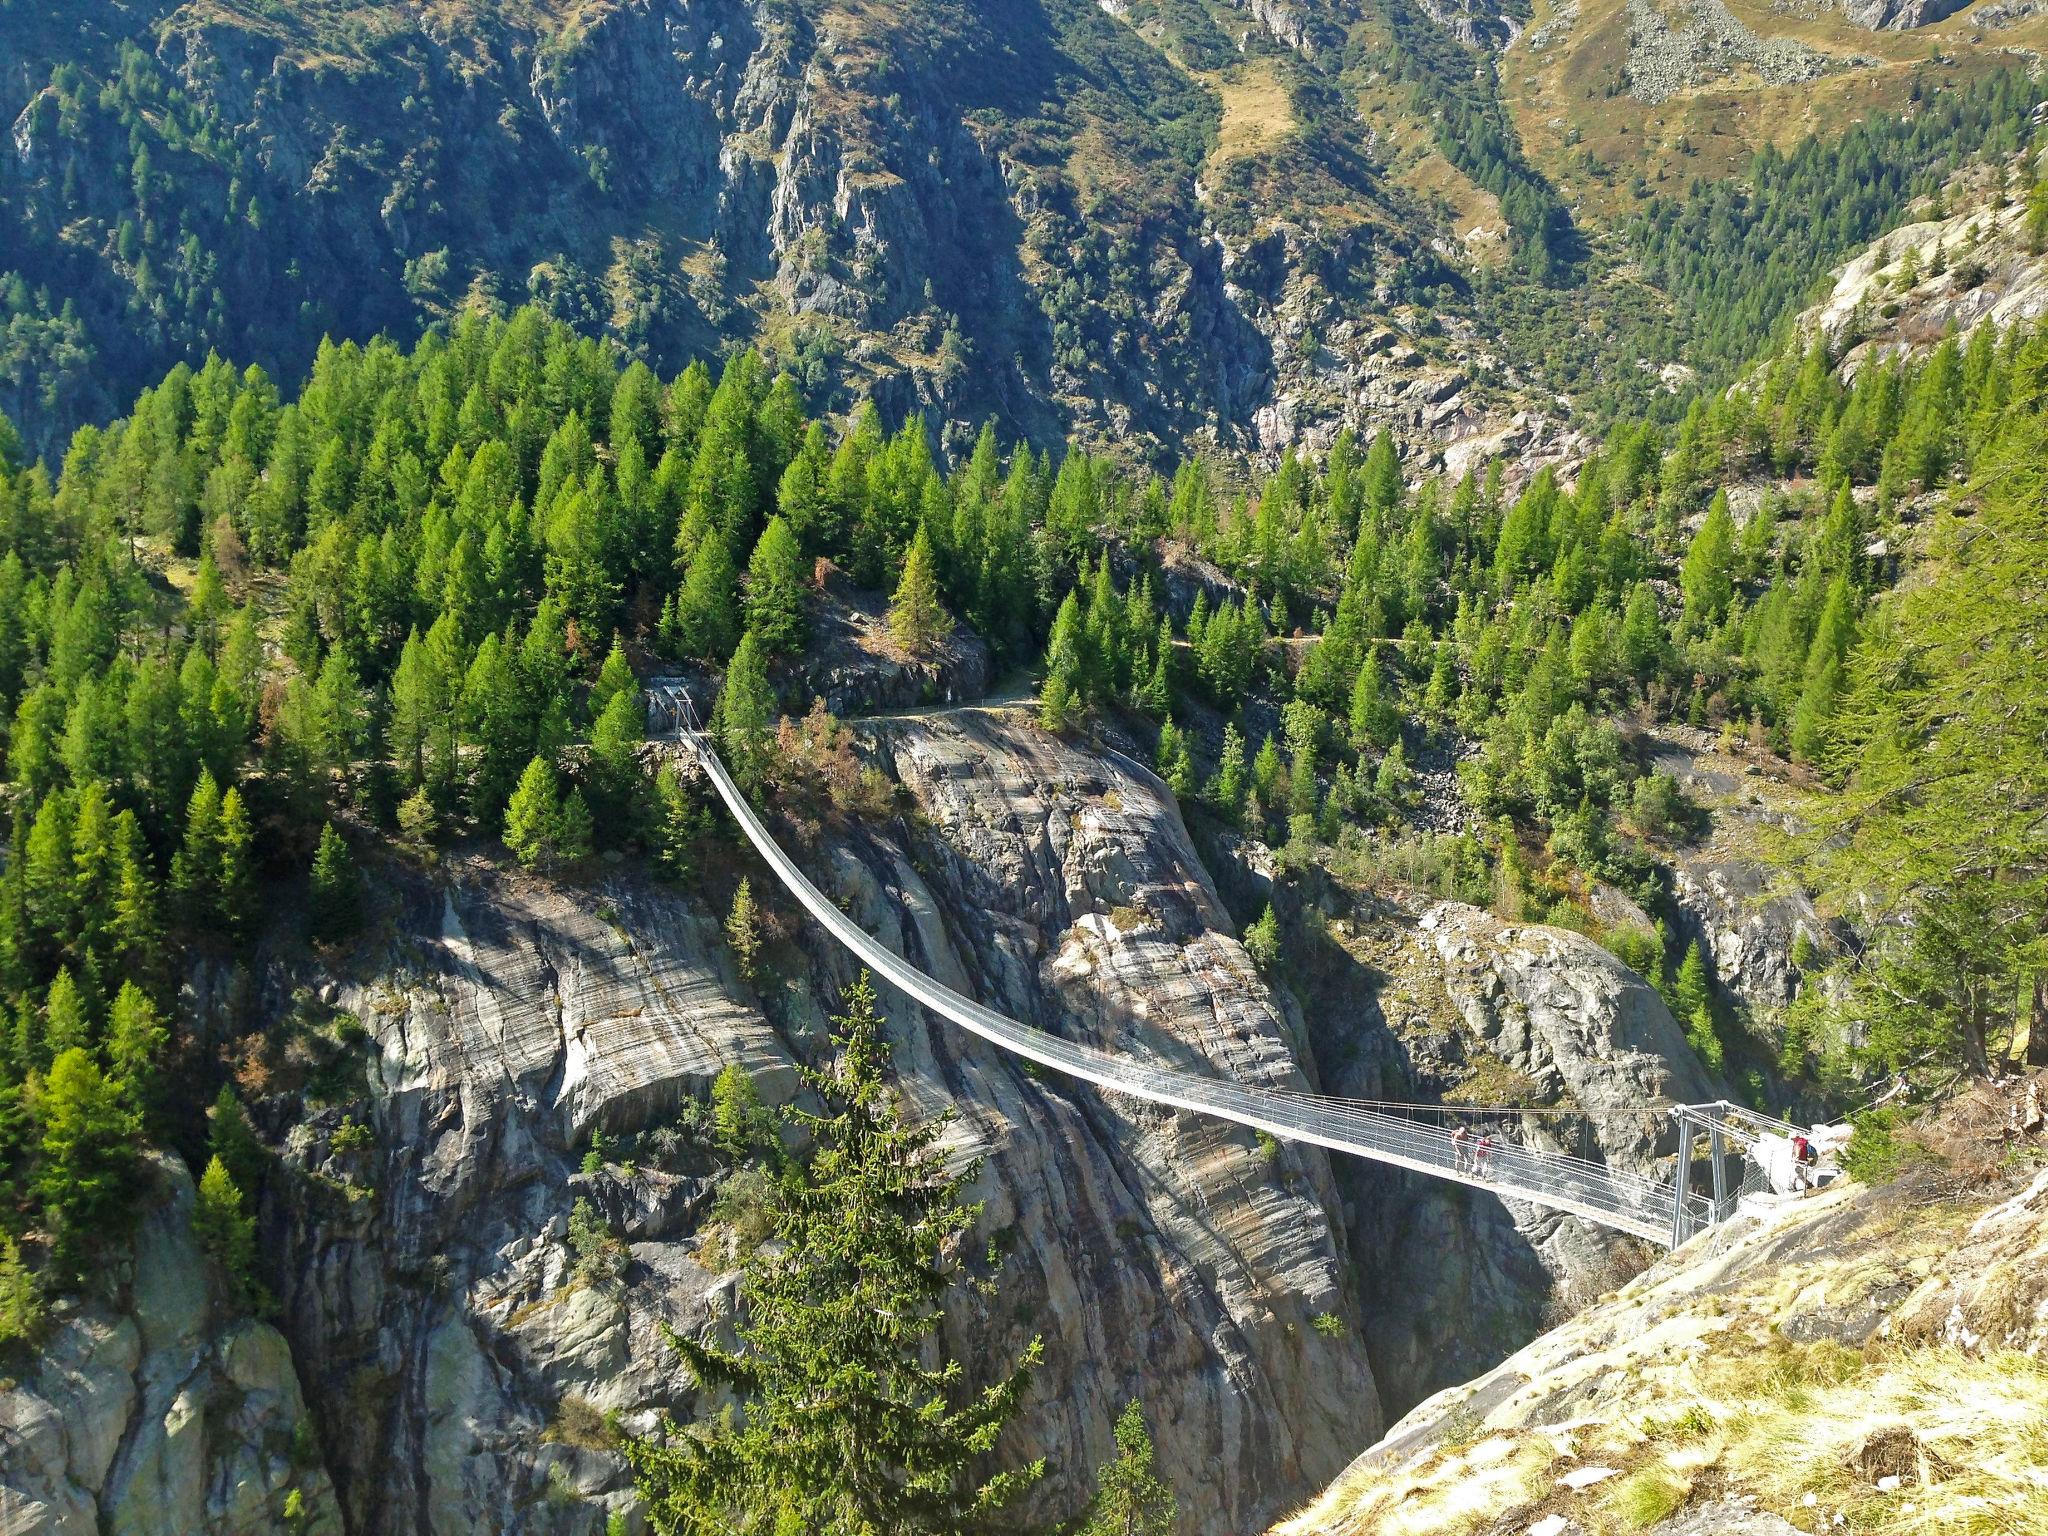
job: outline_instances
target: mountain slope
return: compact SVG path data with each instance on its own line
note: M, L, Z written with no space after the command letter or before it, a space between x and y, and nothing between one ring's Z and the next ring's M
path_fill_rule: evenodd
M1653 1531L1663 1536L1789 1536L1801 1530L1954 1531L2039 1529L2048 1517L2040 1438L2048 1397L2043 1281L2048 1274L2048 1176L1961 1194L1931 1171L1878 1188L1847 1187L1699 1240L1487 1374L1422 1404L1324 1494L1272 1536L1407 1536L1412 1533Z
M1326 443L1339 426L1392 427L1419 458L1569 395L1596 413L1657 398L1657 366L1679 360L1711 316L1668 261L1638 271L1637 196L1691 205L1690 175L1738 170L1748 150L1817 131L1824 153L1853 113L1911 104L2007 65L2007 34L1944 23L1945 61L1926 62L1908 34L1870 42L1882 65L1836 78L1884 82L1816 115L1783 111L1783 94L1674 97L1645 109L1607 39L1616 18L1352 0L1313 9L1200 1L594 0L510 6L83 0L57 15L20 2L0 10L0 111L12 124L0 165L0 404L53 459L73 426L104 417L172 363L218 352L296 378L322 334L410 336L468 308L533 300L586 331L613 334L664 371L747 344L794 368L821 410L871 396L891 418L924 409L955 438L989 415L1042 445L1072 435L1148 457ZM1772 291L1720 351L1746 360L1796 292ZM1630 182L1628 148L1642 138L1662 146L1654 181ZM1918 157L1975 150L1965 135L1914 151Z

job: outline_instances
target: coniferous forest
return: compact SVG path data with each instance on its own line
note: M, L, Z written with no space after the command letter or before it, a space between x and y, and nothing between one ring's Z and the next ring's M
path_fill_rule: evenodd
M1569 489L1547 470L1510 495L1493 475L1406 484L1390 438L1352 439L1233 488L1195 460L1168 476L1135 475L1079 447L1055 459L986 431L966 461L941 468L916 418L889 432L871 410L840 426L808 418L799 390L748 354L668 380L526 309L402 347L328 345L296 394L218 359L173 371L118 421L77 434L55 473L8 453L0 643L13 821L0 928L8 1009L5 1123L16 1232L47 1231L58 1285L122 1214L123 1168L142 1138L227 1134L196 1122L208 1068L174 1050L178 958L196 949L230 964L262 923L262 890L305 874L325 937L360 919L361 837L414 846L481 835L528 863L570 867L602 846L642 849L682 874L708 817L675 782L644 777L638 664L722 679L715 729L748 784L800 769L775 744L780 664L803 647L817 561L887 593L908 651L967 625L1010 667L1038 672L1044 728L1083 731L1098 710L1149 721L1161 775L1185 803L1285 850L1346 849L1402 826L1415 752L1455 737L1475 744L1459 773L1488 830L1428 840L1429 879L1534 916L1579 925L1588 881L1615 883L1660 911L1656 848L1687 833L1684 795L1637 760L1627 722L1677 721L1730 733L1809 766L1858 835L1814 854L1816 875L1849 890L1881 878L1901 920L1829 974L1877 1012L1862 1040L1831 1037L1840 995L1802 1010L1783 1061L1756 1061L1710 997L1698 954L1630 948L1624 958L1671 991L1702 1055L1764 1084L1934 1063L1981 1064L2012 1041L2040 930L2024 798L2003 789L2038 774L2026 646L1955 625L1961 607L1995 630L2024 616L2040 539L2039 403L2047 340L1985 328L1841 382L1819 348L1782 354L1746 389L1698 404L1674 432L1618 423ZM1166 545L1194 552L1242 594L1170 614L1156 558ZM1981 867L1964 922L1912 872ZM1907 794L1913 763L1937 742L1951 772ZM1896 588L1904 540L1927 538L1920 585ZM1776 479L1738 526L1725 485ZM1983 486L1982 503L1931 503L1945 489ZM1993 587L2010 603L1946 598Z
M13 1384L140 1382L111 1430L75 1433L47 1481L104 1529L657 1536L1212 1536L1277 1519L1416 1405L1484 1372L1649 1266L1651 1245L1408 1170L1336 1171L1318 1150L934 1048L912 1004L805 949L804 923L677 743L651 737L648 680L687 692L734 777L801 862L907 959L1052 1031L1421 1117L1655 1180L1693 1180L1660 1094L1844 1131L1839 1170L1920 1210L2034 1175L2048 1039L2048 448L2048 199L2024 12L1836 50L1789 84L1711 61L1683 87L1714 168L1647 88L1652 17L1628 11L1611 81L1559 63L1576 7L1441 14L1390 0L1282 14L1207 4L878 7L443 7L84 4L68 19L0 0L0 75L26 88L1 168L0 663L0 1372ZM1747 1430L1896 1365L1913 1341L1777 1330ZM1592 1530L1649 1530L1721 1485L1717 1483L1618 1461ZM1834 1458L1885 1495L1976 1475L1927 1432ZM184 1411L250 1453L181 1482L135 1446ZM136 1300L166 1228L197 1257L183 1334ZM2038 1384L2038 1281L2010 1294L2001 1370ZM1640 1430L1656 1446L1716 1446L1737 1427L1697 1406ZM533 1473L495 1503L448 1501L462 1460ZM532 1005L548 1064L510 1067L515 1029L476 996ZM603 1029L656 1014L632 1048L660 1060L638 1081L603 1059ZM503 1186L432 1181L453 1126ZM1825 106L1737 129L1714 91L1784 105ZM402 1465L442 1483L394 1515L379 1479ZM1549 1452L1514 1519L1562 1508ZM436 1201L486 1257L429 1249ZM1586 146L1641 131L1641 173ZM1432 1442L1461 1456L1482 1428L1453 1418ZM489 1379L527 1416L473 1411ZM1970 1152L1926 1129L1968 1111ZM23 1475L0 1445L0 1517Z

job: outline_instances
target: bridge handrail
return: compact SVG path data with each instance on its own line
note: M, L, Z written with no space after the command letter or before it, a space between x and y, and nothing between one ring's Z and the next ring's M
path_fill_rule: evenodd
M1257 1087L1134 1061L1024 1025L947 988L880 944L813 885L768 832L704 734L678 710L679 736L694 748L710 782L757 851L789 891L838 941L885 981L907 996L1007 1051L1114 1092L1226 1119L1286 1139L1304 1141L1558 1209L1653 1241L1670 1242L1673 1233L1674 1187L1587 1160L1504 1142L1490 1150L1484 1167L1446 1130L1304 1093ZM1684 1229L1695 1230L1712 1219L1711 1200L1688 1192L1682 1199Z

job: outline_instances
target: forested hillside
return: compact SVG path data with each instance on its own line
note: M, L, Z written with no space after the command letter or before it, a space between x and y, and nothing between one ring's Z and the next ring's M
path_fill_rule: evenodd
M1847 896L1880 881L1904 916L1841 957L1809 948L1790 1030L1769 1045L1747 1035L1697 952L1613 934L1618 952L1669 991L1705 1060L1745 1075L1760 1100L1877 1066L1927 1070L2009 1048L2034 954L2033 717L2025 648L1976 643L1969 625L2025 623L2037 536L2040 340L1984 330L1841 382L1820 350L1782 357L1750 388L1695 408L1667 445L1654 427L1619 427L1568 489L1547 472L1510 498L1493 478L1403 485L1389 438L1285 463L1252 497L1216 495L1198 464L1138 480L1077 449L1055 464L988 431L967 461L942 471L915 420L893 436L866 414L839 433L806 418L794 383L745 357L668 381L530 310L400 349L327 345L297 397L223 363L174 371L116 424L79 433L55 478L9 451L0 631L15 819L1 917L7 994L17 1332L39 1292L73 1280L117 1215L138 1136L197 1139L219 1068L178 1041L179 982L193 952L228 957L262 925L266 887L310 867L320 928L339 939L361 910L340 815L408 846L499 834L522 861L569 865L600 847L642 848L682 872L704 821L677 782L644 779L635 656L722 672L717 729L749 784L803 770L772 745L781 661L803 650L817 561L894 593L897 643L915 654L958 620L1015 663L1044 654L1043 725L1073 731L1104 709L1150 718L1162 774L1185 801L1298 858L1411 859L1426 883L1592 931L1596 882L1670 916L1661 852L1686 840L1692 811L1671 779L1645 770L1635 735L1665 719L1720 729L1844 786L1817 814L1858 834L1814 867ZM1409 832L1415 758L1452 744L1479 827L1450 838ZM1970 911L1912 873L1995 840ZM1193 552L1217 572L1180 613L1167 567ZM1947 773L1910 794L1900 780L1935 738ZM1286 947L1268 920L1252 936L1277 964ZM1899 598L1886 595L1903 566L1924 572Z
M941 7L714 4L675 14L651 0L409 10L87 0L58 16L19 2L0 15L0 78L12 145L0 159L0 402L45 457L181 360L197 368L209 349L296 379L323 337L409 339L460 314L529 302L669 373L750 346L794 376L817 412L873 398L891 421L921 409L963 454L984 418L1046 450L1072 436L1160 468L1195 441L1268 451L1389 427L1411 461L1502 432L1518 410L1563 411L1585 430L1669 406L1660 369L1681 364L1717 385L1762 349L1822 272L1970 158L2016 151L2038 91L1996 48L1886 61L1851 114L1771 133L1715 105L1709 175L1684 152L1653 181L1548 137L1597 134L1627 71L1600 76L1536 121L1495 55L1523 18L1445 20L1409 3L1344 3L1307 18L1220 3Z

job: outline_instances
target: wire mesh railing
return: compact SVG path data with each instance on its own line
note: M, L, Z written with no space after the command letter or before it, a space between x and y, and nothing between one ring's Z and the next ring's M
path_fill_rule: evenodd
M1349 1153L1574 1215L1654 1241L1669 1242L1713 1221L1713 1201L1664 1181L1616 1170L1588 1159L1429 1123L1379 1107L1296 1090L1241 1083L1136 1060L1022 1024L947 988L896 955L852 921L808 879L767 830L698 725L688 693L678 688L650 694L664 726L693 748L713 788L775 876L827 931L886 984L979 1037L1042 1066L1145 1101L1219 1117L1275 1136Z

